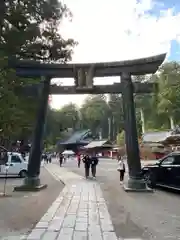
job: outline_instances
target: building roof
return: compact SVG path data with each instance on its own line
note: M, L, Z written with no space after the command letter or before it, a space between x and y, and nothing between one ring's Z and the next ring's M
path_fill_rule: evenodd
M96 141L91 141L89 144L84 147L85 148L87 149L101 147L111 147L112 146L110 142L107 140L94 140Z
M69 138L64 141L60 141L56 144L61 145L75 144L80 143L86 143L84 142L88 143L90 140L88 142L88 139L84 139L89 135L87 134L91 134L91 132L88 128L88 130L82 130L74 132Z
M175 134L171 131L165 131L161 132L151 132L143 134L142 139L142 143L171 143L173 144L177 142L180 142L180 134Z
M152 142L150 143L154 142L155 143L162 142L167 139L167 137L171 136L171 132L169 131L163 131L161 132L152 132L144 133L142 137L142 142Z

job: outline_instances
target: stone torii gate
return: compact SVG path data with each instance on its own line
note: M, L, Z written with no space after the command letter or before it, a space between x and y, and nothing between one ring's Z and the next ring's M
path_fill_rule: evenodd
M23 60L15 61L10 61L9 67L15 69L17 76L26 77L40 77L44 79L40 85L29 86L21 91L28 90L29 94L37 95L38 89L42 90L41 91L39 107L32 145L29 159L28 170L28 174L24 181L23 185L15 187L15 191L36 191L46 187L46 185L42 185L39 178L40 172L41 159L44 127L49 94L92 94L115 93L121 93L123 101L124 122L127 157L127 161L129 169L129 179L127 183L124 187L126 191L149 191L141 175L141 167L137 133L134 100L133 93L148 93L152 92L155 84L151 83L132 83L131 75L141 75L155 73L160 65L163 63L166 54L159 55L147 58L127 61L98 63L78 64L56 64L42 63L35 61L27 61ZM111 85L96 86L93 82L93 77L106 77L108 76L120 76L121 82ZM75 78L75 86L64 86L50 85L50 80L53 78Z

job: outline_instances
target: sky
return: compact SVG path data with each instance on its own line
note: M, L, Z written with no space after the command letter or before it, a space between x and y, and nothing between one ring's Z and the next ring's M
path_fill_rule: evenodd
M64 38L74 38L78 43L74 50L74 53L72 57L72 62L96 62L117 61L147 57L167 52L167 60L180 60L180 0L174 0L120 0L63 0L70 9L73 15L72 21L64 19L59 27L59 31ZM64 105L72 102L80 106L87 95L55 95L51 97L51 106L54 108L59 109ZM110 84L120 80L117 78L105 78L101 79L95 79L95 84ZM73 79L52 79L53 82L61 83L64 85L70 85L73 83Z

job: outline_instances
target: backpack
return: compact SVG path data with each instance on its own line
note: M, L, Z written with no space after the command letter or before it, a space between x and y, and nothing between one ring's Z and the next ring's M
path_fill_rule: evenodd
M91 160L91 164L93 165L97 165L98 163L98 158L96 157L92 157Z

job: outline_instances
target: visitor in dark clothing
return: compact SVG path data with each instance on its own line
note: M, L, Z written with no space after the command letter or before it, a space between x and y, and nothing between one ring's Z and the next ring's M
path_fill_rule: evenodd
M62 153L59 154L59 158L60 168L62 165L64 157Z
M91 157L90 159L89 155L85 155L82 160L83 160L85 169L85 177L88 178L89 176L89 171L91 164Z
M95 178L96 178L96 168L98 164L99 161L96 155L94 156L92 156L91 159L91 169L92 177Z
M42 160L44 160L47 164L48 162L48 157L46 153L43 153L42 156Z

